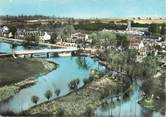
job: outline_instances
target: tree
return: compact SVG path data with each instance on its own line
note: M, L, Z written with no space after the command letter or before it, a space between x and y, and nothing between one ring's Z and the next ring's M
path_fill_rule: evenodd
M39 36L31 35L29 35L25 37L25 41L26 40L28 44L37 43L35 44L39 43Z
M91 36L90 34L91 40L92 38L92 43L96 48L100 49L100 53L99 54L100 58L107 61L109 49L111 47L115 47L116 43L116 34L111 32L97 32L96 34L94 33L93 32Z
M125 70L128 78L129 78L131 82L133 82L133 78L136 78L137 68L135 64L126 64L125 66Z
M15 35L17 31L17 30L16 26L9 26L9 33L10 31L15 39Z
M12 43L11 45L12 51L17 48L17 44L16 43Z
M111 45L114 46L116 43L116 34L111 32L99 32L98 37L99 35L99 39L100 39L103 46L107 46L104 48L106 48Z
M124 63L125 62L123 58L124 58L123 54L119 53L116 53L112 55L111 60L108 60L112 62L110 62L112 67L115 71L121 72L122 68L122 67Z
M125 58L125 62L128 64L134 64L136 60L138 52L136 49L130 49L124 53Z
M116 34L115 34L111 32L96 32L98 33L93 33L89 36L92 40L92 45L100 47L101 46L105 47L105 50L108 46L113 45L111 46L115 45L116 41Z
M123 52L124 49L125 50L127 50L129 46L129 42L128 37L126 34L117 34L116 37L116 45L117 47L121 47Z
M127 51L121 52L116 51L113 49L112 49L109 54L108 59L108 61L112 67L114 71L119 72L121 74L122 71L124 73L125 72L132 82L133 76L137 75L136 74L136 60L137 50L133 49L128 49Z
M137 69L138 66L136 62L136 60L138 52L136 49L129 49L123 53L124 59L123 57L124 61L124 66L123 67L125 68L123 68L126 72L127 76L129 77L131 82L132 82L134 77L135 79L138 71L138 67Z
M75 80L71 80L68 85L68 86L70 89L71 90L75 91L77 94L76 90L77 91L79 83L80 83L80 80L78 79L73 79Z
M97 33L94 33L93 31L93 33L89 35L89 37L92 41L91 42L91 48L93 46L97 46L97 45L99 41L97 38Z
M142 67L143 73L143 78L152 78L157 72L159 65L158 57L154 56L148 56L144 58L142 63L143 69Z
M35 96L32 96L31 99L32 102L36 104L37 104L38 100L39 102L39 97Z
M160 33L161 35L165 35L166 33L166 24L163 24L161 27Z
M52 44L56 43L57 41L57 35L58 37L57 33L52 33L51 38L51 40L50 40Z
M160 26L157 24L151 24L149 28L149 32L153 33L154 34L158 34L156 35L160 34Z
M77 57L76 62L80 69L85 69L85 70L89 69L88 63L87 62L85 58L86 57L79 57L81 56Z
M62 108L58 108L56 112L56 115L59 117L60 115L60 117L64 115L64 109Z
M70 40L66 40L71 37L71 34L75 32L75 30L73 26L74 25L66 25L61 31L59 35L59 38L60 36L63 40L64 42L64 40L67 41L72 41Z
M89 79L85 78L84 80L83 78L84 85L86 85L91 81Z
M55 93L57 96L58 97L59 96L61 91L59 90L61 89L57 89L56 88Z
M52 92L49 90L48 89L45 93L45 97L49 100L52 96Z

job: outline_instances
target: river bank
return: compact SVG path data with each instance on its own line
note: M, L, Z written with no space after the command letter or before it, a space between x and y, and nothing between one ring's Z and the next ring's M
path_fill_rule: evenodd
M166 110L166 105L165 101L161 102L161 101L155 99L151 99L151 97L148 97L148 98L140 100L139 103L141 106L149 110L159 112L163 114L165 114Z
M40 78L44 83L43 84L49 84L47 85L42 85L41 81L41 85L36 86L36 88L29 88L29 86L31 83L31 81L29 82L30 84L24 85L24 82L19 84L14 87L8 89L12 89L7 91L5 92L9 92L13 93L13 96L17 91L20 93L19 90L25 86L28 87L27 90L28 93L24 93L19 94L19 96L14 96L15 97L16 101L14 100L15 103L8 104L9 107L13 108L21 108L25 105L22 104L32 103L32 106L28 106L33 108L30 109L32 113L29 113L29 111L26 112L27 115L56 115L63 114L66 116L70 115L81 116L88 115L92 111L96 109L94 108L103 103L107 103L105 96L103 97L105 91L106 95L108 93L107 89L111 90L114 86L109 85L108 87L104 88L106 84L104 82L103 86L102 83L93 87L90 87L90 91L86 89L91 83L79 90L77 95L73 92L72 92L65 96L55 99L56 95L56 94L53 93L53 99L52 97L49 103L46 99L42 100L42 95L45 99L44 95L45 91L43 87L52 91L53 92L55 87L56 88L61 89L61 91L63 90L66 85L67 88L67 85L70 80L69 81L66 80L73 77L74 79L79 72L79 69L77 72L78 66L74 68L73 64L74 63L70 64L72 59L70 57L70 61L67 60L63 58L59 58L65 60L61 61L60 59L58 63L58 58L55 60L52 58L49 59L54 62L60 64L61 68L64 68L60 70L59 69L55 70L55 72L56 73L52 73L48 76ZM106 68L111 69L111 66L109 65L104 61L101 61L95 56L88 55L93 58L95 59L93 60L98 62L95 68L96 69L98 69L97 65L101 64L105 67L101 67L104 69ZM31 100L32 99L29 99L34 95L38 95L40 99L38 99L42 101L37 103L39 104L34 107L31 107L35 105ZM113 81L118 84L120 83L118 83L118 79L111 79L108 77L105 78ZM20 95L26 95L24 94L28 94L28 96L21 96L23 97L17 99ZM94 89L98 88L99 87L98 93L94 93L95 91ZM99 83L101 79L99 79L92 82L92 83L95 82L99 81ZM21 109L20 113L21 112L28 109L28 108L23 109L25 110ZM81 74L77 77L79 78L84 75ZM115 90L119 89L119 85L117 88L115 85ZM3 93L9 87L3 89ZM19 102L22 102L19 104L18 100L20 100L25 99ZM33 91L32 95L28 92ZM62 71L58 73L57 75L56 71ZM70 71L71 65L73 70ZM38 90L35 92L33 92L34 89ZM51 65L47 65L44 67L48 67ZM2 104L1 108L4 108L3 104ZM111 81L105 80L109 83ZM66 73L65 74L67 75L60 75L62 74ZM12 106L15 105L17 104L19 105L17 106ZM84 62L88 64L90 63L88 62ZM12 112L16 112L14 111L11 109ZM75 64L75 60L73 59L73 60ZM69 74L74 74L70 76ZM64 81L68 81L67 82L64 83ZM66 65L64 67L63 63L64 64ZM33 82L35 80L33 79L32 79ZM56 80L56 79L60 79L61 80ZM16 90L14 91L13 90L14 88ZM66 78L65 80L62 78ZM26 83L29 81L25 81ZM4 113L6 112L8 111L4 111ZM62 80L63 82L61 85ZM78 93L81 92L82 90L82 93ZM38 103L42 103L43 104L40 104ZM92 64L94 64L93 61ZM38 74L41 75L43 74ZM48 102L43 102L46 101ZM40 106L42 107L37 107ZM79 115L76 114L78 113Z
M166 112L166 99L165 84L166 76L165 78L166 73L163 72L165 71L158 73L159 75L160 73L159 77L155 77L144 82L142 86L142 89L143 93L142 98L139 102L139 103L141 106L146 108L150 110L159 112L164 113Z
M104 103L106 103L106 97L108 97L110 95L114 95L117 93L117 89L123 88L124 90L128 88L129 86L125 85L127 84L120 81L115 80L107 76L103 78L97 79L93 81L77 91L77 93L73 92L72 92L67 95L63 97L60 97L54 100L37 105L33 107L24 113L26 115L55 115L74 116L89 116L89 114L92 114L96 107Z
M57 67L57 66L55 63L48 61L40 59L38 60L34 59L30 59L16 58L18 59L10 58L0 58L0 82L0 101L1 101L5 100L13 96L17 93L22 89L33 85L37 82L35 78L36 78L38 74L46 74Z

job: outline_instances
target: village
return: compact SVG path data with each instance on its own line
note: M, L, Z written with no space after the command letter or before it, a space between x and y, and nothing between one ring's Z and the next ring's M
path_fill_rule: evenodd
M0 36L2 37L21 40L26 40L27 37L34 36L34 42L35 41L59 45L70 47L76 47L85 48L90 51L90 47L93 41L91 37L92 31L83 31L75 30L74 26L69 24L68 25L66 21L66 26L62 26L62 28L56 28L51 30L45 29L32 29L34 28L24 29L15 27L11 27L11 30L9 27L1 25L0 30ZM152 34L149 34L149 27L133 27L131 24L131 20L127 20L126 29L122 30L106 29L105 28L100 31L103 32L107 33L127 34L130 41L129 48L131 49L135 49L139 50L140 55L145 56L149 53L155 53L155 55L159 55L162 57L164 57L166 53L166 34L161 35L157 36ZM99 48L91 48L91 50L94 50L101 49L102 52L102 46ZM65 19L62 20L65 22ZM84 45L81 43L84 42ZM42 25L42 20L41 23Z
M166 22L162 19L145 18L131 19L112 19L108 20L98 19L71 19L66 18L44 19L36 20L35 17L30 20L25 20L23 15L22 18L16 17L9 17L3 21L4 23L0 25L0 58L2 66L6 66L7 71L11 71L11 76L7 77L8 81L3 79L8 73L5 74L5 69L3 70L5 75L0 77L0 82L9 83L10 85L0 87L0 95L2 92L2 97L0 101L10 101L10 97L14 97L10 103L17 103L22 106L14 105L10 106L9 104L4 103L0 104L0 114L5 115L46 115L46 114L63 116L74 115L86 115L86 116L98 114L96 108L100 110L99 114L102 114L103 111L99 109L98 106L115 105L120 108L126 108L123 104L126 97L129 101L125 103L131 103L138 106L135 107L139 108L139 104L149 110L159 112L163 117L166 108L165 103L166 83L165 79L166 59ZM28 73L33 75L39 73L39 77L35 78L23 77L23 75ZM47 80L54 79L53 84L44 81L46 80L40 77L44 70L44 76ZM21 72L16 75L13 67L18 66L17 70ZM129 97L133 98L134 94L138 98L132 102ZM82 78L82 71L87 72L83 74L89 76L86 78ZM135 111L129 113L133 116L137 114L135 109ZM64 78L67 77L72 77L71 82ZM43 91L38 92L39 88L37 87L44 88ZM26 89L31 93L28 97L26 90L21 89ZM18 101L17 96L20 96L21 103ZM23 102L29 103L29 106L25 106ZM132 91L138 93L129 95ZM8 69L7 64L13 65ZM27 70L25 73L20 66ZM76 80L73 76L80 76ZM110 96L110 103L106 98ZM9 62L5 65L3 61L7 61ZM123 109L122 114L127 114ZM44 64L45 70L41 69ZM3 109L4 104L8 105ZM111 108L111 113L115 108ZM46 56L40 56L44 53ZM13 82L12 77L16 79ZM139 23L142 21L147 23ZM63 83L60 81L62 77ZM41 82L45 82L44 86ZM135 89L139 86L139 90ZM43 92L45 98L43 100ZM122 103L119 107L118 103ZM119 113L115 114L119 114L121 111L118 109ZM18 19L15 23L15 18ZM37 70L38 65L40 69ZM33 92L37 90L37 93ZM3 92L9 92L7 94ZM129 108L133 108L131 105Z

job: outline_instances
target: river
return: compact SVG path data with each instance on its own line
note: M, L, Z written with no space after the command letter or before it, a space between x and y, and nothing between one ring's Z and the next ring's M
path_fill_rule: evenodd
M38 103L40 103L46 101L48 101L47 100L44 95L47 90L51 90L53 93L53 97L50 99L53 99L57 97L54 92L55 92L55 89L59 89L61 90L60 97L69 93L68 83L73 79L79 78L80 80L80 87L83 86L83 79L88 78L91 69L97 69L101 70L104 69L98 62L89 57L55 57L53 56L47 59L48 60L54 62L58 64L58 68L57 69L50 72L46 75L40 75L39 73L39 77L37 79L38 82L35 85L28 88L26 88L22 90L8 101L3 103L0 106L0 110L2 114L2 112L11 111L17 113L21 112L22 110L26 110L31 107L34 106L34 103L32 103L31 98L34 95L39 97L40 99ZM13 50L11 45L8 43L0 43L0 52L13 52L11 51L18 50L23 50L27 49L22 46L18 46L13 49L15 50ZM81 62L86 65L83 67L82 67L78 64Z
M83 79L88 77L91 70L91 69L95 69L104 70L103 66L99 65L99 63L93 59L89 57L84 57L84 59L81 58L83 57L57 57L51 56L51 57L47 59L56 63L60 65L58 67L57 69L52 71L46 75L39 75L37 79L38 82L34 85L28 88L23 89L17 94L6 102L2 102L0 105L0 113L8 111L11 111L17 113L28 109L34 105L31 100L31 97L34 95L39 97L40 98L39 103L41 103L48 100L44 97L44 93L48 90L51 90L53 93L53 97L50 99L54 99L58 97L54 94L56 88L61 90L60 97L69 93L68 84L72 79L79 78L81 82L80 83L80 87L83 86ZM108 98L108 105L98 107L95 112L95 116L100 117L105 117L109 116L114 117L164 117L164 115L163 115L158 112L154 112L146 109L140 106L137 102L140 96L140 92L139 83L135 82L133 85L133 90L130 92L128 97L119 101L115 100L111 101L111 98ZM13 50L11 44L7 43L0 43L0 52L12 52ZM13 49L15 50L23 50L27 49L20 45L19 45ZM82 61L85 65L86 66L82 67L78 64Z
M144 108L142 107L138 104L138 100L140 99L140 92L141 94L140 86L140 82L138 81L134 81L132 89L128 94L128 96L125 96L125 98L119 100L119 101L115 98L112 99L108 97L107 101L108 103L108 104L98 107L95 112L95 116L98 117L129 117L165 117L165 115L160 114L162 113L152 111Z

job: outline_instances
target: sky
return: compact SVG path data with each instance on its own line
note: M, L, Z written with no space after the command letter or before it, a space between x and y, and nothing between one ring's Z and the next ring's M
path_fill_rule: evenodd
M89 17L130 17L147 16L156 17L154 16L161 17L165 17L166 15L166 0L0 0L0 15L43 15L47 16L68 17L78 17L76 18Z

